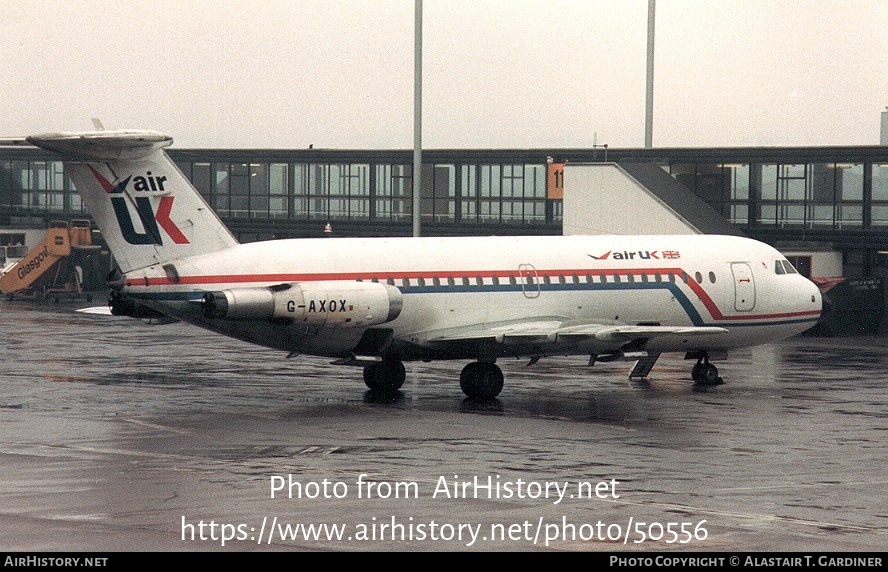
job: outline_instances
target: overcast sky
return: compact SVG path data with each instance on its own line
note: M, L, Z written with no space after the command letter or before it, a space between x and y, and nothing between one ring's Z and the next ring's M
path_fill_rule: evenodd
M163 131L175 137L175 147L348 148L411 148L413 144L413 78L414 0L222 0L76 1L0 0L1 136L92 129L91 117L100 117L107 128L142 128ZM888 103L888 0L657 0L653 146L878 145L880 115ZM647 0L423 0L423 143L425 148L512 148L612 146L644 146Z

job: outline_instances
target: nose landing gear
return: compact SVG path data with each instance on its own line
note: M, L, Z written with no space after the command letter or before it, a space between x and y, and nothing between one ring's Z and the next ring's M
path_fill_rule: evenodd
M692 370L692 378L696 385L711 386L715 386L724 384L723 379L719 375L717 367L709 362L709 356L705 354L700 357Z

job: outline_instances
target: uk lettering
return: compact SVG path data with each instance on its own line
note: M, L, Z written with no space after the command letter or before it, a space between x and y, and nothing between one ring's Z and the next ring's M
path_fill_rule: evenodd
M151 199L152 195L131 197L143 232L138 232L133 221L125 194L128 185L132 182L132 191L140 193L167 193L165 186L167 176L153 175L150 170L143 174L130 176L115 185L110 182L90 165L91 171L104 190L110 195L110 200L123 237L131 245L164 245L160 231L161 227L175 244L189 244L190 242L171 218L174 196L161 196L155 213Z
M594 259L599 260L613 259L616 260L638 260L661 259L657 251L646 251L625 251L619 252L610 251L597 256L591 254L587 255Z

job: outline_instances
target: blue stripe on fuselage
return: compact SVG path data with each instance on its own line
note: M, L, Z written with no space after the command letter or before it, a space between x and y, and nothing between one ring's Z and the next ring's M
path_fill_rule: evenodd
M538 284L540 292L597 291L645 290L668 289L685 311L693 324L697 326L705 325L704 321L685 293L674 282L652 282L648 283L639 283L555 284ZM507 284L496 284L439 286L430 285L422 286L397 286L404 295L428 294L475 293L492 293L521 292L525 290L521 284ZM206 291L190 291L188 292L127 292L127 295L135 299L152 300L160 302L167 301L188 301L201 302ZM534 287L527 289L533 292L537 291Z
M595 283L591 284L585 283L577 284L572 282L564 284L550 284L540 283L528 286L517 283L473 285L454 284L454 285L397 286L404 295L430 294L473 293L501 293L512 292L517 293L528 290L532 293L538 289L542 292L595 291L611 291L650 290L665 289L671 293L684 310L694 326L722 326L743 327L784 325L818 321L820 317L809 317L789 318L781 320L755 321L732 321L721 320L705 321L679 284L671 282ZM168 301L179 301L202 302L205 291L189 291L187 292L160 292L126 293L133 298L161 302Z

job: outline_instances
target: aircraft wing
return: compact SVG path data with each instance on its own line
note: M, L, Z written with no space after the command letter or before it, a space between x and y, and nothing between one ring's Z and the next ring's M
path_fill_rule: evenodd
M96 306L77 309L76 312L81 313L95 315L101 315L110 316L112 315L110 306L106 304L101 306Z
M606 342L627 342L635 339L671 335L692 336L727 334L726 328L716 327L682 326L640 326L566 322L557 320L547 320L543 319L496 324L481 325L438 331L426 332L418 337L429 343L492 339L500 343L521 342L542 338L553 342L560 338L593 338Z

